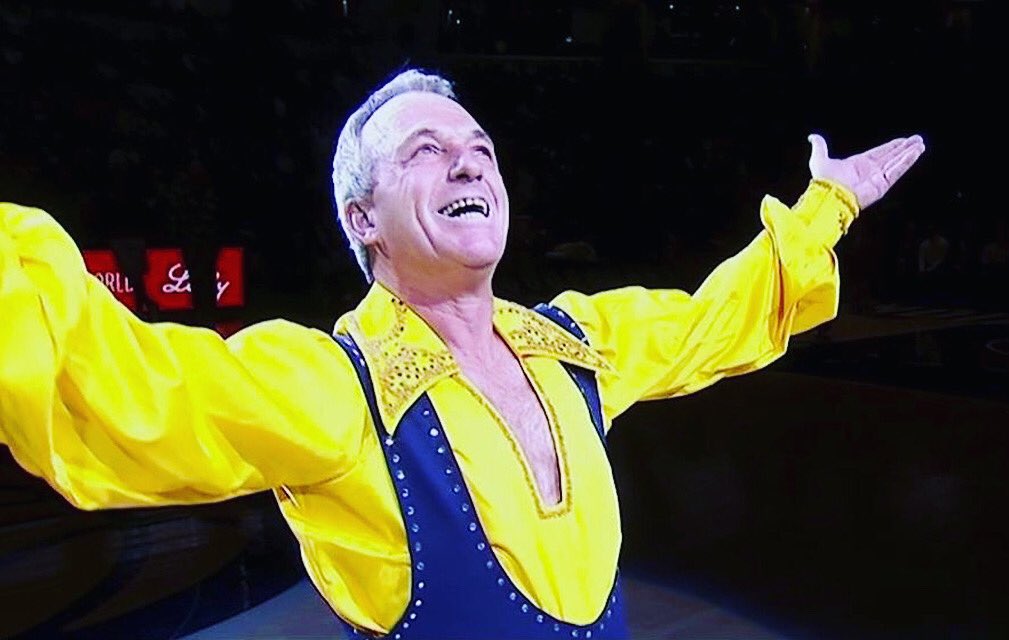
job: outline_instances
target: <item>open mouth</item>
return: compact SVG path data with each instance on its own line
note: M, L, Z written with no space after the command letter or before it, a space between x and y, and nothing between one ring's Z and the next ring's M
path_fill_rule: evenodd
M452 218L489 218L489 206L486 200L480 197L473 198L460 198L439 209L436 213Z

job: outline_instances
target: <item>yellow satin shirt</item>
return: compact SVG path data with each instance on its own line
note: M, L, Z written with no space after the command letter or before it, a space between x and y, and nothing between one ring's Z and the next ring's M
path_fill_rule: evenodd
M271 488L299 542L310 577L336 612L359 627L381 632L392 628L408 604L411 568L402 518L361 387L345 352L325 333L279 320L254 325L225 340L210 330L140 321L116 301L103 284L87 274L75 244L49 215L40 210L4 203L0 207L0 440L27 471L44 478L72 504L85 509L210 502ZM614 575L620 543L619 515L613 482L582 396L560 363L573 363L596 371L607 426L634 402L691 393L727 376L756 370L784 353L789 336L835 317L839 282L833 246L859 212L853 195L836 184L816 180L792 209L767 196L760 207L765 229L742 251L719 266L694 293L632 287L588 295L567 291L552 301L578 322L588 337L586 346L537 314L508 302L495 300L494 327L519 360L547 413L560 465L563 495L558 505L543 505L522 452L492 405L465 378L444 343L423 320L381 285L375 285L358 307L338 320L335 330L350 332L365 353L386 428L393 429L410 403L426 391L441 420L494 551L514 583L539 607L563 621L586 625L601 611Z

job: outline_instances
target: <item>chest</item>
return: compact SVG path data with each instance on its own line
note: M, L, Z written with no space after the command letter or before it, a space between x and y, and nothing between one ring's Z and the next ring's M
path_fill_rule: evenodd
M490 409L498 414L517 445L520 453L528 467L543 501L548 504L555 504L561 500L559 459L549 417L544 404L533 385L516 359L511 358L503 361L492 369L463 367L467 379L490 405Z
M549 434L550 428L548 418L540 399L531 383L517 364L510 364L494 374L487 372L466 376L469 380L501 416L516 435L521 434L523 438L536 440L538 435Z

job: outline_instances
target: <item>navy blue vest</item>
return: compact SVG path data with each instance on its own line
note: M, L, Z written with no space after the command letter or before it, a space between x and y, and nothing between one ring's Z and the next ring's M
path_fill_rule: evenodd
M360 378L396 491L406 530L412 566L411 602L399 621L386 637L395 639L474 640L589 638L601 639L628 638L618 579L599 618L587 626L573 625L554 618L531 603L511 581L493 553L443 429L426 392L405 413L392 438L386 433L378 411L374 389L360 350L349 335L335 335L335 339L348 353ZM594 373L583 368L564 364L587 402L595 428L605 444L601 406ZM583 341L584 333L562 310L541 304L535 310ZM362 635L366 633L349 627L352 634Z

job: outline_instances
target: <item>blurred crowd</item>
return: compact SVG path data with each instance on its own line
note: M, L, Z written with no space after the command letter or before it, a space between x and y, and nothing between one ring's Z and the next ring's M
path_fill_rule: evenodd
M109 1L83 8L76 2L2 2L0 6L0 71L5 91L0 93L0 184L5 198L51 209L84 247L106 247L133 237L150 246L183 246L195 264L225 243L246 247L251 304L267 314L331 317L355 301L364 288L332 217L328 185L333 141L343 120L367 91L404 64L440 69L458 82L460 97L495 138L512 200L512 242L498 279L499 293L530 303L569 285L589 290L630 283L689 288L760 228L756 210L764 193L794 201L806 181L806 134L817 129L838 142L835 153L855 152L917 126L930 141L930 154L913 187L898 190L841 245L854 307L890 300L1003 307L1007 265L1006 212L996 207L991 175L974 170L987 111L982 98L989 68L988 3L928 2L902 11L878 6L854 8L839 2L646 2L641 0L380 2L301 0L267 4L211 0ZM953 105L937 105L939 93Z

